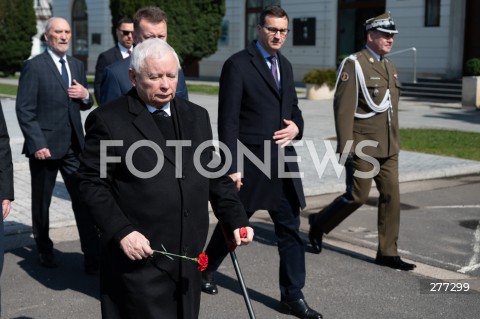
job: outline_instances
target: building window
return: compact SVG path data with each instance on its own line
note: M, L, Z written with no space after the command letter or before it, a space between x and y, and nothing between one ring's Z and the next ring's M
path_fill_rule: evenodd
M435 27L440 26L440 0L425 0L425 26L428 27Z
M256 30L256 26L258 25L261 13L263 10L265 8L272 5L280 5L280 0L248 0L246 3L246 21L245 26L246 30L245 37L245 47L250 43L257 38Z

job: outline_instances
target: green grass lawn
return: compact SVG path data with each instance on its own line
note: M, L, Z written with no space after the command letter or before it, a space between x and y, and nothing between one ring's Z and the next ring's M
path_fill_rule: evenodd
M439 155L448 156L480 161L480 133L475 133L435 129L400 129L401 147L403 150L414 151Z
M17 94L17 85L1 84L0 85L0 94L11 95L16 96Z

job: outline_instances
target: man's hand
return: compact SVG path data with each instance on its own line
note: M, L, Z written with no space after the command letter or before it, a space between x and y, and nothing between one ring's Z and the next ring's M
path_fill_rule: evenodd
M273 138L276 142L275 143L280 145L283 148L287 146L298 134L299 130L297 126L293 121L284 119L285 120L283 120L286 126L285 128L275 132Z
M51 154L48 148L42 148L34 153L34 155L35 159L39 160L43 160L47 159L51 157Z
M11 207L11 201L7 199L4 199L2 202L2 209L3 219L6 219L10 211Z
M140 260L148 257L152 255L153 251L150 246L150 243L144 235L136 231L133 231L123 238L121 239L120 243L120 247L128 258L132 260Z
M235 184L238 193L239 190L240 192L241 186L244 184L241 181L241 172L237 172L229 175L229 176L233 181Z
M252 242L254 236L254 232L252 228L248 226L246 227L238 228L234 230L233 235L234 233L234 239L237 246L246 245ZM246 238L244 235L243 239L240 235L240 230L246 230Z
M88 91L83 85L79 83L78 83L74 78L73 83L68 89L68 94L70 98L75 99L82 99L80 100L86 99L89 95Z

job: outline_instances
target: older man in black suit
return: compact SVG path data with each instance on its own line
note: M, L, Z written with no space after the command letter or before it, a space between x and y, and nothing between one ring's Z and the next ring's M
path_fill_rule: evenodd
M180 65L175 52L166 42L158 39L149 39L138 45L133 52L130 77L134 87L128 94L110 102L91 112L86 121L86 140L79 173L81 192L102 234L101 292L102 318L140 318L145 319L172 318L197 319L199 314L201 275L194 261L177 258L169 259L159 253L154 253L153 249L196 258L202 252L207 237L209 221L208 206L209 198L219 220L238 245L249 243L253 236L253 230L249 227L245 212L236 192L234 182L227 176L205 171L213 156L213 149L204 143L211 143L212 133L208 114L205 109L175 96ZM238 229L245 226L248 233L248 238L240 238Z
M76 174L79 164L78 156L84 146L84 134L79 110L89 109L92 105L92 100L88 91L85 70L82 62L65 54L68 50L71 37L71 28L64 18L54 17L48 20L44 36L48 44L47 50L34 58L26 61L22 67L16 103L17 118L25 139L23 152L29 159L32 193L32 227L42 267L55 268L58 264L53 252L53 243L49 237L49 209L58 171L62 174L65 185L70 195L81 242L81 248L85 256L84 264L86 273L94 273L98 268L99 240L91 220L79 198Z
M223 67L220 82L218 129L220 141L226 144L232 156L232 164L229 170L231 178L235 181L241 199L250 218L256 210L268 210L274 224L280 258L280 297L285 310L300 318L322 318L321 314L310 308L305 301L302 291L305 281L305 254L303 241L299 233L300 219L300 209L306 205L297 162L290 160L297 155L290 141L302 138L303 118L299 108L294 84L292 67L288 60L279 52L288 34L288 14L281 8L273 5L262 12L257 29L258 41L253 42L245 49L235 54L226 61ZM210 257L208 269L204 274L203 291L216 295L217 289L213 275L228 252L218 225L206 250ZM267 165L263 166L245 157L243 168L236 158L250 152Z
M94 93L97 104L100 104L101 92L101 85L105 68L109 65L115 62L129 57L133 48L133 21L129 18L123 18L117 23L116 30L116 34L118 42L115 46L103 52L98 56L95 71Z

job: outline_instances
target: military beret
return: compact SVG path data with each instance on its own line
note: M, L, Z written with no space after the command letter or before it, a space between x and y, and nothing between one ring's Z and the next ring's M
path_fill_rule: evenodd
M366 20L364 24L365 28L366 31L375 30L391 34L395 34L399 32L398 31L392 18L389 13L385 13L379 16Z

